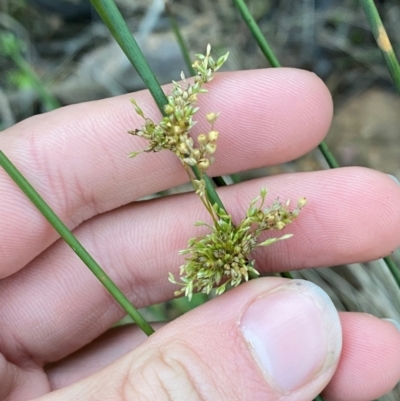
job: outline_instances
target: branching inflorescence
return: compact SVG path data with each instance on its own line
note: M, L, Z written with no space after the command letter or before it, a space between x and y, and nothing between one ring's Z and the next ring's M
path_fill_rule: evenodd
M228 57L228 53L220 57L216 63L210 55L211 46L208 46L206 55L197 54L197 60L193 63L193 67L197 74L194 78L194 84L187 83L187 87L184 90L179 83L173 81L173 89L171 95L168 96L168 103L164 108L166 115L159 124L155 124L151 119L145 117L142 111L133 99L132 101L135 106L136 112L145 119L145 123L140 130L129 131L131 134L143 137L149 141L149 146L142 151L147 152L154 151L156 152L165 149L173 151L185 166L196 166L203 171L207 169L213 160L212 154L216 151L216 141L218 137L218 132L213 129L213 125L219 115L215 113L207 113L207 119L211 124L211 130L206 134L200 134L197 139L197 147L190 135L191 128L196 124L193 120L193 115L197 112L199 108L193 105L197 103L197 95L208 91L201 87L212 80L214 72L220 68ZM142 152L134 152L129 155L133 157ZM183 72L180 77L186 82Z
M194 224L207 226L211 230L210 234L189 240L187 248L179 253L187 256L184 263L180 268L180 282L176 281L171 272L169 276L171 282L182 287L175 295L185 294L190 299L195 291L209 293L215 286L217 295L223 293L228 286L235 287L243 281L248 281L250 277L260 275L254 266L255 262L251 259L250 254L256 247L270 245L277 241L289 238L293 235L288 234L258 243L258 238L263 231L272 230L281 230L295 219L306 202L302 197L293 211L289 211L289 201L283 204L276 200L271 207L263 208L267 190L262 188L259 195L251 202L244 219L238 225L234 224L230 215L216 204L212 204L208 198L204 178L204 173L213 161L219 132L214 129L214 124L218 117L218 113L210 113L205 116L211 125L210 132L198 135L196 143L190 135L190 130L195 124L192 117L199 109L195 106L198 94L207 92L203 85L211 81L215 72L221 67L228 57L228 53L222 56L215 62L210 54L211 48L209 44L205 55L198 54L193 66L197 74L194 78L194 84L187 83L182 73L182 78L186 85L184 89L178 82L173 82L173 90L164 109L166 115L158 125L146 116L133 99L136 112L146 121L141 128L128 133L148 139L148 145L143 151L130 153L131 158L142 152L159 151L165 149L172 151L180 159L188 174L197 194L212 218L212 226L200 221ZM195 178L189 167L197 167L200 172L200 177Z

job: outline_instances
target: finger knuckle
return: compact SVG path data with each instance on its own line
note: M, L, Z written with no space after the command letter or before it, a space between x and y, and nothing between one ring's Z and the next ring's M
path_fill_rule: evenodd
M124 388L125 399L182 401L180 400L201 401L205 401L219 399L214 393L216 387L207 373L209 370L196 352L185 344L174 343L159 348L153 351L139 366L134 363L127 377Z

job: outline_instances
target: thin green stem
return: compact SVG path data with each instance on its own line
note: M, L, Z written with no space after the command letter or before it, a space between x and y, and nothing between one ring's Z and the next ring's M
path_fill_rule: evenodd
M154 74L150 68L137 43L134 39L126 24L126 23L113 0L90 0L93 6L129 60L136 70L150 92L161 112L164 114L164 105L167 104L167 99L158 82Z
M192 166L191 168L196 178L199 180L203 179L205 181L207 196L209 200L212 205L216 204L222 209L226 211L226 209L215 190L213 182L204 172L200 172L197 166Z
M233 0L241 15L257 43L262 52L271 65L271 66L276 68L281 67L280 63L261 31L258 25L251 14L247 6L243 0ZM279 276L291 279L294 277L288 272L281 272ZM325 146L327 149L327 145L323 143ZM323 153L325 152L321 150Z
M400 287L400 270L399 268L390 256L386 256L388 257L383 258L390 271L398 286Z
M400 69L397 60L376 9L373 0L361 0L366 14L370 21L370 23L373 28L373 32L379 46L383 52L393 79L400 94ZM272 67L280 67L281 65L268 44L262 33L243 0L233 0L236 5L258 44L260 48ZM321 141L319 148L327 162L330 168L336 168L340 167L336 159L329 149L325 141ZM385 257L384 260L392 274L398 286L400 287L400 270L390 257ZM289 272L284 272L279 275L286 278L293 278ZM313 401L324 401L320 394Z
M208 197L209 196L205 196L199 195L199 197L204 206L212 218L213 221L215 226L217 226L217 221L214 210L210 201ZM189 168L186 164L185 169L194 188L196 188L196 186L194 183L193 177L189 170ZM203 173L195 177L199 180L204 179Z
M381 21L375 6L373 0L361 0L363 6L373 28L374 35L377 38L378 44L384 53L385 58L391 70L392 75L394 82L399 84L398 88L400 94L400 68ZM236 6L239 10L250 31L270 63L272 67L280 67L281 65L268 44L261 31L243 0L233 0ZM325 141L322 141L318 146L330 168L336 168L340 167L336 159L333 155ZM391 272L399 287L400 287L399 273L399 269L391 259L387 258L383 258Z
M389 71L399 94L400 94L400 66L395 54L392 46L383 24L373 0L361 0L361 4L363 8L372 30L374 36L378 45L382 52L387 65Z
M258 25L251 14L244 0L233 0L240 13L242 17L260 48L266 58L269 62L272 67L276 68L281 67L281 64L275 55L261 31ZM340 166L331 152L330 152L326 143L323 140L319 146L319 147L323 155L332 169Z
M287 278L289 279L293 279L293 275L292 277L291 273L287 272L281 272L279 273L281 277Z
M188 70L191 76L195 76L195 72L192 66L192 62L189 54L188 49L177 22L170 3L167 0L165 3L165 9L169 19L174 34L176 38Z
M218 187L227 186L227 184L223 178L218 176L217 177L213 177L213 181Z
M122 49L127 56L129 60L140 76L153 97L161 113L165 116L164 106L168 103L167 99L161 87L150 68L142 52L134 38L130 32L123 18L113 0L90 0L95 9ZM203 178L205 181L207 194L211 203L216 204L222 209L226 210L214 187L212 181L207 175L203 173ZM195 167L191 169L197 178L200 174Z
M281 65L265 38L260 29L258 25L251 14L247 6L243 0L233 0L241 15L248 27L262 52L273 68L274 67L281 67Z
M14 165L0 149L0 164L9 175L24 193L54 228L78 256L99 280L103 285L126 312L147 335L151 335L154 331L128 299L86 250L66 226Z
M322 141L319 146L318 146L320 150L328 164L331 169L335 168L339 168L340 166L336 159L329 149L328 146L325 141Z

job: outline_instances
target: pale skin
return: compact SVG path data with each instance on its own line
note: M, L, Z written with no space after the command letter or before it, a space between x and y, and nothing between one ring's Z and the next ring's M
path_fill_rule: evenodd
M144 400L167 399L244 400L307 400L311 393L304 390L296 399L294 395L277 396L265 380L234 329L242 304L285 282L282 278L255 280L225 294L182 318L168 324L147 340L138 328L108 329L125 314L94 277L14 184L4 171L0 169L0 400ZM176 274L182 261L178 253L199 230L191 222L207 219L207 213L196 195L189 194L131 204L138 198L187 182L186 173L175 156L167 152L141 155L132 160L126 154L145 146L144 141L124 133L143 124L129 102L130 95L68 107L28 119L0 134L0 146L138 308L171 299L176 288L166 280L170 271ZM307 197L308 204L298 219L287 229L294 237L257 251L257 268L261 271L283 271L372 260L388 254L400 245L400 187L384 173L355 167L326 171L290 174L259 179L219 190L220 196L233 217L239 219L263 185L269 188L268 200ZM221 111L215 128L220 132L215 164L209 169L210 175L221 175L284 162L300 156L317 146L327 133L332 118L332 103L328 90L315 75L298 70L280 69L217 74L215 80L208 85L209 93L199 97L200 112ZM389 391L400 379L400 332L390 323L366 314L340 313L344 346L337 368L318 381L318 387L329 401L371 401ZM155 121L160 116L149 94L144 91L133 95L145 113ZM195 127L196 135L210 126L205 120ZM226 391L234 386L234 395Z

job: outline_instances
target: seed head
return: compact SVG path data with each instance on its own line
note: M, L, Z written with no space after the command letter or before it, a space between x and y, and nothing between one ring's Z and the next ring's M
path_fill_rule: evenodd
M290 238L293 234L286 234L280 237L268 239L258 244L258 238L265 230L279 230L297 218L296 209L292 212L288 210L288 203L282 204L277 200L269 207L262 209L266 194L266 189L262 188L259 196L251 202L245 218L237 225L233 224L231 216L216 206L212 207L215 212L215 222L212 227L200 221L195 225L205 225L211 228L211 233L202 237L190 239L187 248L179 253L189 255L185 260L185 264L180 267L181 282L177 282L171 273L169 279L172 283L181 285L182 289L175 293L179 295L183 293L190 299L194 291L208 293L216 287L216 294L221 294L229 287L235 287L243 281L247 281L250 277L259 275L250 254L258 246L268 246L278 241ZM205 186L204 181L194 181L196 193L205 193ZM260 205L255 204L261 199Z
M193 141L190 137L190 130L194 126L193 115L198 111L198 107L193 106L197 103L198 94L206 92L203 85L211 80L215 71L219 69L227 58L227 54L215 62L211 55L211 46L208 44L205 55L196 55L197 59L192 65L196 72L195 84L187 83L183 74L180 76L184 81L185 87L182 87L180 83L173 81L173 87L171 95L168 96L168 104L163 107L166 115L159 124L155 124L151 119L145 117L143 112L139 107L134 100L132 101L138 114L145 118L145 124L141 129L129 131L131 134L143 137L149 141L149 145L144 150L145 152L158 151L165 149L172 151L178 156L184 165L192 166L196 166L203 171L207 169L213 161L212 155L216 148L215 144L209 144L209 142L215 142L218 136L218 132L213 130L207 135L202 133L198 137L198 146L194 146ZM213 125L218 117L218 113L208 113L205 118ZM131 155L141 153L139 152L132 152Z

